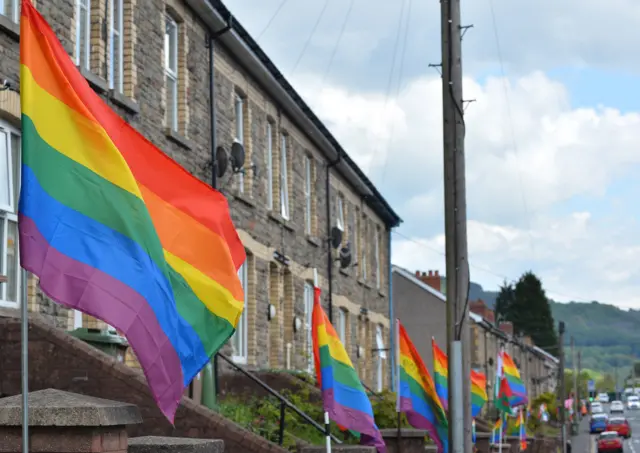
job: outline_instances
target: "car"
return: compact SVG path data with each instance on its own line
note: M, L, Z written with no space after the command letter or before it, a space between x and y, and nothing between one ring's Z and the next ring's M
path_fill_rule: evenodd
M634 395L630 395L627 399L627 408L630 410L635 410L640 409L640 397Z
M595 401L591 403L591 407L592 409L595 408L593 407L602 409L602 403L598 402L599 401Z
M623 442L621 438L616 431L605 431L598 436L597 441L597 453L623 453Z
M590 433L592 434L605 432L607 430L608 416L603 413L596 413L591 416L590 423Z
M625 418L621 417L613 417L608 420L607 425L606 431L614 431L618 433L622 437L627 438L627 439L631 437L631 428L628 422Z
M597 405L599 406L592 406L591 411L592 414L597 414L604 413L604 411L601 405Z
M598 396L598 401L602 403L609 403L609 395L606 393L600 393Z
M613 413L624 413L624 405L622 401L616 400L611 403L610 408L610 412Z

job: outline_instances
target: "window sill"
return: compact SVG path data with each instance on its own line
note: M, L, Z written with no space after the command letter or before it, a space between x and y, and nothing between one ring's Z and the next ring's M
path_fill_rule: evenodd
M192 150L193 146L192 142L185 137L168 127L165 132L168 139L188 150Z
M351 273L346 269L340 268L339 271L341 274L347 277L350 277L351 275Z
M281 216L272 212L269 212L268 217L273 221L279 224L291 232L293 232L294 228L288 224L288 221L286 220Z
M84 67L78 66L78 68L81 74L87 81L94 90L100 94L104 94L108 92L108 83L103 79Z
M109 96L112 101L118 106L123 108L132 114L136 114L140 113L140 109L138 104L133 100L128 98L122 94L114 90L110 90Z
M316 247L319 247L320 245L320 241L318 238L311 236L307 235L306 238L308 242L312 245Z
M381 289L378 289L378 294L379 296L384 298L387 297L387 296L386 292Z
M234 191L233 195L235 199L252 208L256 208L256 204L254 200L244 194L239 192L237 191L238 190Z
M11 20L7 16L0 15L0 30L8 35L15 40L19 42L20 33L20 29L19 25Z

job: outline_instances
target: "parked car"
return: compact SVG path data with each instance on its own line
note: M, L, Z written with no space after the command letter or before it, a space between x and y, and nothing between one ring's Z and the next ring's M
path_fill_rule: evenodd
M611 403L610 408L610 412L613 413L624 413L624 404L620 401L616 400Z
M640 399L639 397L634 395L630 395L627 399L627 408L630 410L635 410L640 409Z
M622 437L627 438L627 439L631 437L631 428L628 422L629 421L622 417L613 417L608 420L607 425L606 431L614 431L618 433Z
M597 441L597 453L623 453L623 443L622 439L617 432L613 431L605 431L598 436Z
M606 393L600 393L598 396L598 401L602 403L609 403L609 395Z
M592 406L591 413L593 414L604 413L603 407L600 405L596 405L598 406Z
M608 416L603 413L596 413L591 416L590 423L590 434L600 433L606 431L607 429Z

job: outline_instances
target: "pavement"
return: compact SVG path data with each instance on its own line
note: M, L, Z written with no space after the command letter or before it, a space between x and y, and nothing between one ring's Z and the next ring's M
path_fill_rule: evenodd
M596 442L595 443L596 435L589 434L589 417L584 417L580 424L579 435L572 437L572 453L597 453ZM624 440L624 453L640 453L640 410L630 411L626 409L624 416L628 420L631 427L632 434L631 438ZM608 408L605 404L604 410L608 413Z

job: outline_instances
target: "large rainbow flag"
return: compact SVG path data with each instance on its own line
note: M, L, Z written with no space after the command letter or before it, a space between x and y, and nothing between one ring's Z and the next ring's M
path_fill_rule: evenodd
M245 260L245 251L232 222L225 197L191 175L147 140L106 105L94 92L72 62L49 25L28 0L22 0L20 39L22 127L22 182L19 212L21 265L39 277L42 290L55 301L99 318L124 333L134 350L161 411L172 422L184 389L233 333L243 310L243 291L236 272Z
M314 360L317 380L322 392L324 410L329 414L329 418L344 428L360 433L361 443L375 446L380 453L386 452L386 447L381 434L375 422L371 403L350 359L335 330L322 308L320 301L320 289L316 287L314 291L314 305L312 319L312 331Z
M519 371L511 358L507 352L503 351L502 354L502 361L503 377L507 380L511 393L509 400L511 407L516 407L526 405L528 404L528 398L525 386L521 379Z
M426 430L437 446L440 453L448 451L448 423L445 411L436 392L434 383L423 361L401 323L398 319L396 323L397 327L398 367L398 390L397 411L405 413L408 421L414 428Z
M432 349L434 372L434 379L436 392L445 411L448 411L448 356L440 349L435 340L432 336Z
M474 418L479 415L488 398L486 390L486 377L483 373L471 370L471 416Z

